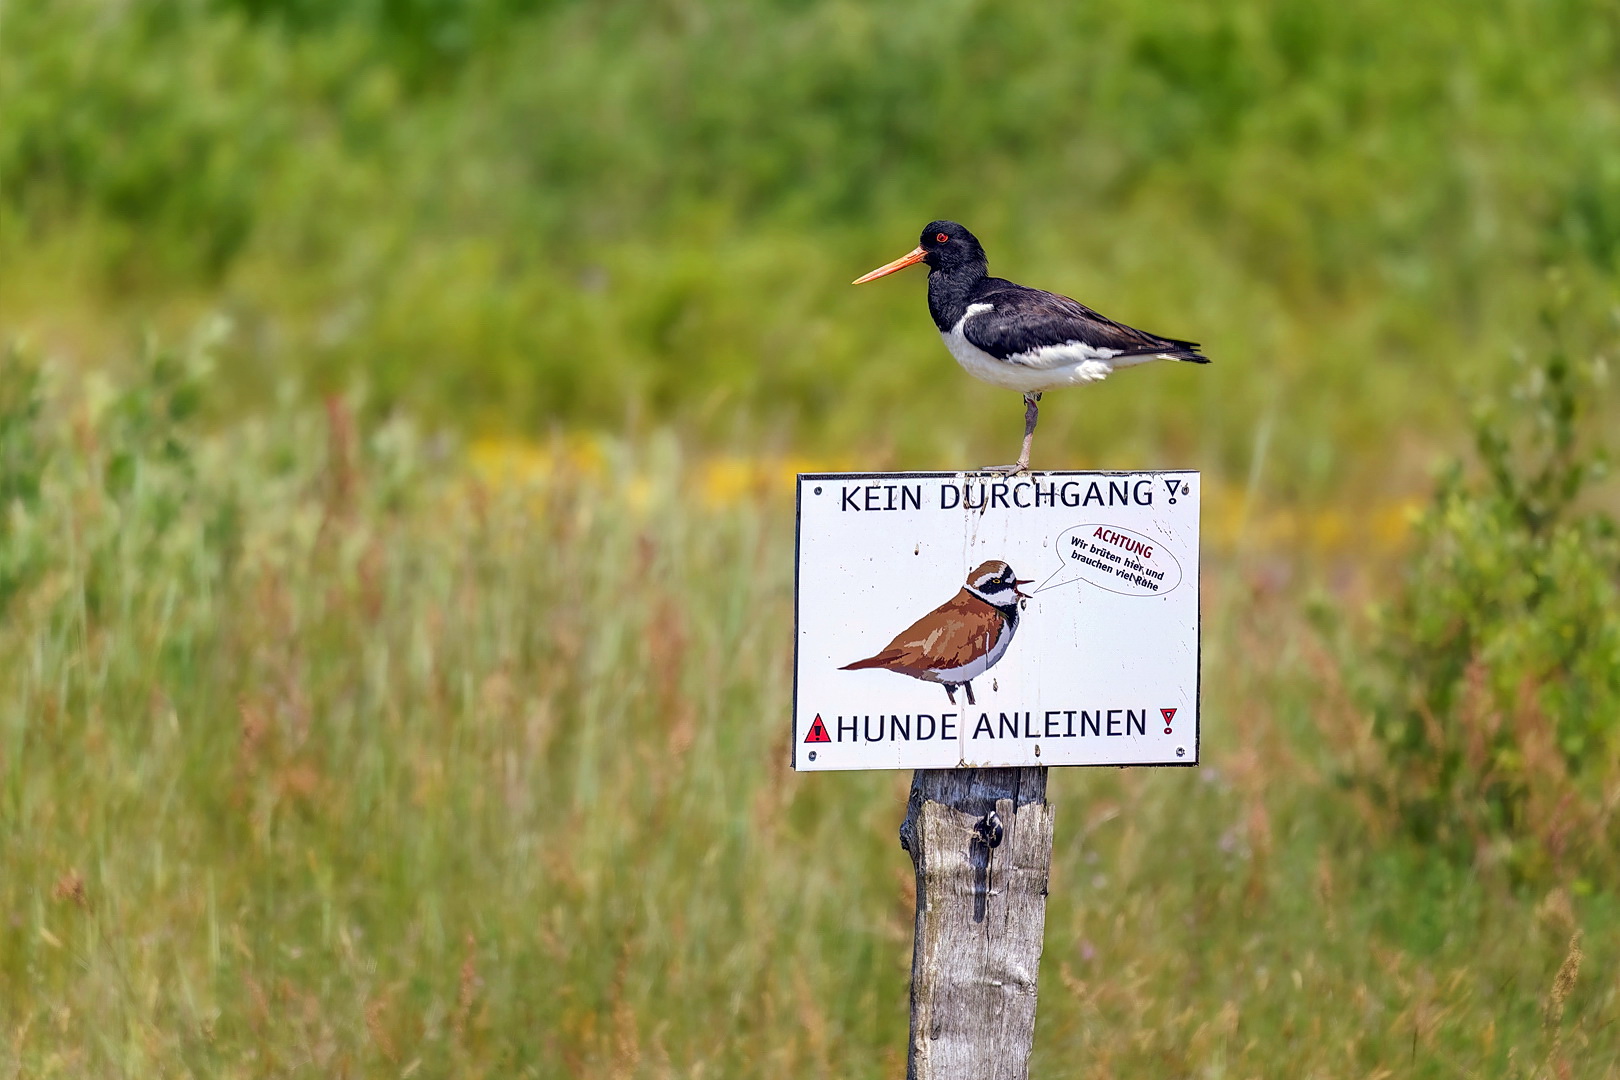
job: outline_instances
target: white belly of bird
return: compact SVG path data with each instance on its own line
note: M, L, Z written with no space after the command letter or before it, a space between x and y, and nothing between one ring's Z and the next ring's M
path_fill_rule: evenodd
M1015 627L1004 623L1003 628L985 655L959 667L947 669L935 669L931 672L939 682L960 683L969 681L981 675L998 661L1005 653L1012 639Z
M1118 350L1096 347L1077 341L1046 346L1000 359L982 350L966 338L963 329L969 319L994 307L989 304L971 304L962 318L941 338L960 366L972 376L997 386L1026 393L1101 381L1116 369L1135 365L1162 358L1153 354L1122 356Z

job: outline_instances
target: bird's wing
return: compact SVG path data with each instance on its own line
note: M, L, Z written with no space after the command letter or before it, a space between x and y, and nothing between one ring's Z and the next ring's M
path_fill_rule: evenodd
M1056 367L1086 359L1108 360L1122 356L1162 355L1175 359L1201 360L1196 343L1166 338L1113 321L1069 297L993 279L990 287L975 296L975 305L989 304L966 317L961 331L969 342L996 358L1034 368Z
M963 589L949 602L920 619L895 637L886 648L867 660L860 661L848 667L900 667L917 670L953 668L963 666L982 654L995 641L1002 617L994 608Z

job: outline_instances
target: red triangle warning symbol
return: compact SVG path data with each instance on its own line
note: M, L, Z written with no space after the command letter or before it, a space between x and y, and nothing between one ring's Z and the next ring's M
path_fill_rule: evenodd
M1165 723L1170 725L1177 710L1176 708L1160 708L1161 714Z
M817 714L804 741L806 743L825 743L832 742L830 738L820 715Z

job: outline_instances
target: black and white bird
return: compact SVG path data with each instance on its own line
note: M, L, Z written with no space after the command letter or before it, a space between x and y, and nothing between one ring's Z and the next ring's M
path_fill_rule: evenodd
M929 266L928 308L949 352L969 374L997 386L1022 392L1025 403L1025 435L1017 464L993 468L1006 473L1027 472L1042 391L1100 381L1118 369L1157 360L1209 363L1193 342L1162 337L1114 321L1068 297L988 276L986 253L974 235L957 222L937 220L925 227L915 250L853 281L859 285L923 261Z

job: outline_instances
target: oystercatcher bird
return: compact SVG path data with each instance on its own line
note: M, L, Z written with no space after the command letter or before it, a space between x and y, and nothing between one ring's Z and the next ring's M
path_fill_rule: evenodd
M902 631L880 653L844 666L841 670L883 669L943 685L953 705L958 686L966 691L968 705L976 704L970 681L1001 660L1011 641L1019 621L1019 602L1029 596L1017 588L1033 579L1017 579L1008 563L990 559L975 569L955 596Z
M1100 381L1117 369L1162 359L1208 364L1195 342L1166 338L1116 322L1070 298L988 276L986 253L974 235L956 221L936 220L925 227L915 250L854 280L860 285L922 261L929 266L928 298L931 315L953 357L969 374L994 385L1022 392L1025 403L1025 434L1018 463L988 470L1013 474L1027 471L1041 394L1045 390Z

